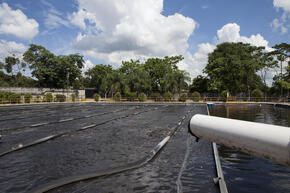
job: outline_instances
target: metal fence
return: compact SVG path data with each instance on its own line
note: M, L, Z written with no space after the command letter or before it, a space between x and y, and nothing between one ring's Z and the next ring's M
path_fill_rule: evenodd
M209 97L201 99L198 101L194 101L190 98L189 97L186 101L182 100L179 100L179 98L166 99L162 97L160 98L147 97L146 101L151 102L236 102L240 103L247 102L290 102L290 97L282 97L284 98L276 97L268 97L258 98L250 97L252 98L244 97L230 97L226 99L222 97ZM11 99L3 98L0 97L0 104L22 104L37 103L58 102L80 102L85 101L85 98L76 97L74 100L70 97L66 97L64 100L60 100L55 97L50 101L46 100L46 98L42 96L32 96L31 98L27 98L23 96L19 97L21 98L15 98ZM121 97L120 102L144 102L144 101L139 99L140 98L133 98ZM100 101L107 102L116 101L112 98L100 98Z
M46 97L35 97L29 98L22 96L19 98L15 98L11 99L3 98L0 97L0 104L23 104L36 103L40 103L57 102L80 102L84 100L83 98L75 98L73 101L72 98L65 98L65 100L58 100L57 98L53 98L52 101L49 101L44 98Z

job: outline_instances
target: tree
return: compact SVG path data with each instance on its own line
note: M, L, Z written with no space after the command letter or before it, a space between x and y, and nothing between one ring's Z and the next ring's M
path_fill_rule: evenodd
M4 68L8 74L10 74L12 79L14 79L16 84L14 85L19 86L20 80L20 79L22 76L22 72L24 72L26 67L26 63L14 55L16 54L12 54L12 56L7 56L5 59L5 64L2 63L2 68ZM14 68L15 65L17 69Z
M110 89L112 84L111 79L112 81L112 76L113 70L111 65L107 65L99 64L89 70L85 73L87 77L87 85L84 86L96 88L98 92L99 93L105 95L105 97L106 97Z
M263 87L264 92L264 96L266 96L266 92L268 87L267 88L266 79L267 72L271 69L275 67L277 67L277 62L278 61L274 60L273 53L271 52L261 52L260 56L259 54L260 60L260 74L262 80L264 84Z
M44 87L48 87L50 88L57 87L56 80L57 82L57 75L55 71L57 63L56 59L53 53L52 53L44 48L44 47L32 44L31 44L29 49L23 54L24 58L24 61L30 64L30 68L32 71L32 76L33 76L38 79L39 86Z
M280 80L280 93L281 91L280 97L284 96L283 95L283 63L284 62L288 60L288 65L289 67L290 48L290 44L285 43L281 43L274 46L272 47L276 50L272 52L276 57L277 59L280 63L280 76L279 74Z
M127 89L124 91L122 92L135 92L139 93L143 92L149 94L147 93L151 91L151 85L150 78L148 74L144 69L144 67L138 60L136 61L130 60L132 61L126 61L122 62L122 66L120 67L119 71L123 74L126 86Z
M164 78L164 82L161 84L165 86L166 87L162 89L162 92L166 93L169 92L173 94L178 91L178 83L176 77L177 76L173 73L167 73Z
M234 95L240 92L247 92L249 97L250 90L256 88L253 84L256 77L256 73L261 67L258 61L259 60L258 53L262 51L264 47L256 47L249 44L240 43L231 43L228 42L217 45L216 49L211 53L209 55L208 59L208 63L203 72L207 74L213 87L217 87L218 90L228 90Z
M153 91L160 91L164 93L166 89L166 83L167 83L165 79L166 75L173 72L173 71L178 69L177 64L184 59L182 56L175 56L169 57L167 56L162 59L163 58L150 58L145 62L144 67L145 70L151 78L151 87Z
M43 87L56 88L67 88L74 85L74 86L79 87L79 81L82 77L81 76L81 71L84 62L83 57L78 54L73 54L66 56L56 56L52 53L43 47L35 44L31 44L29 49L23 54L25 62L29 64L32 71L32 76L38 79L39 86Z
M63 56L65 55L58 56L56 57L57 63L56 70L55 68L57 79L58 79L57 83L57 87L60 88L68 88L71 86L75 87L73 88L77 88L81 87L81 85L80 81L82 78L81 69L83 68L83 64L84 62L83 57L78 54L69 54L71 55Z
M209 91L209 80L208 78L201 75L198 75L197 77L193 79L192 84L190 87L190 92L192 92L196 91L200 93L205 93Z
M190 82L191 79L190 78L189 73L182 70L180 70L176 69L175 71L175 75L177 82L177 87L179 95L180 96L182 88L183 89L187 89L188 87L187 81L188 82Z

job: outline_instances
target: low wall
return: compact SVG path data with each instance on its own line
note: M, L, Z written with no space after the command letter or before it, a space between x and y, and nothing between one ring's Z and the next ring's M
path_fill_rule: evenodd
M55 97L55 95L60 94L66 95L67 98L71 98L71 94L75 94L77 98L84 99L85 97L85 90L81 89L80 90L76 89L63 89L45 88L31 88L13 87L0 87L0 91L3 91L17 93L23 95L27 93L29 93L36 96L39 95L39 96L43 96L47 93L52 93Z

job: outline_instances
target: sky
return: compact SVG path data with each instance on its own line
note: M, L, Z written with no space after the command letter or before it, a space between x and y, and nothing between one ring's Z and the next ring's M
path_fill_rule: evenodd
M240 42L249 43L256 46L264 46L267 51L271 51L271 47L282 42L290 43L290 0L24 0L0 0L0 60L9 54L16 53L20 55L28 49L30 44L36 44L41 45L57 55L62 55L74 53L79 53L85 57L85 71L97 64L109 64L116 68L120 66L122 61L133 59L143 61L151 57L159 57L179 55L184 55L184 60L178 64L179 68L188 71L193 78L201 74L207 63L207 55L214 50L217 44L224 42ZM268 77L269 81L276 72L273 71Z

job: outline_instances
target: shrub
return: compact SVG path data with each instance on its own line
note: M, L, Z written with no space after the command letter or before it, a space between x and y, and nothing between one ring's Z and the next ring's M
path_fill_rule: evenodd
M224 90L223 92L222 90L221 96L223 101L227 101L229 99L227 98L230 97L230 94L228 90ZM229 93L229 96L228 96L227 97L227 93Z
M75 102L76 96L75 94L71 94L72 103L73 102Z
M181 94L181 96L179 97L179 101L182 102L186 102L187 98L188 98L186 93L185 93Z
M162 101L163 99L161 95L159 94L161 93L152 93L151 98L155 101Z
M136 92L127 92L125 95L128 101L134 101L137 97Z
M55 96L56 102L65 102L66 100L66 96L61 94L58 94Z
M192 93L192 100L196 102L200 101L200 93L196 91Z
M139 101L142 102L146 101L147 97L145 93L140 93L138 96Z
M13 93L10 92L0 91L0 103L8 103L9 101L9 96Z
M37 103L41 102L41 98L38 94L36 97L36 103Z
M46 93L44 97L46 103L47 102L52 102L53 101L53 97L52 93Z
M121 100L121 95L118 91L114 96L114 100L118 102L122 101Z
M32 96L30 93L26 93L24 96L24 102L26 103L30 103Z
M9 95L8 99L10 102L11 103L20 103L21 95L19 94L13 93Z
M255 100L256 102L261 101L261 98L263 98L263 92L262 91L258 89L254 89L251 94L252 97L256 99Z
M100 95L97 93L96 92L93 96L95 101L98 102L100 99Z
M172 94L170 92L166 92L164 95L164 100L167 102L172 101Z

